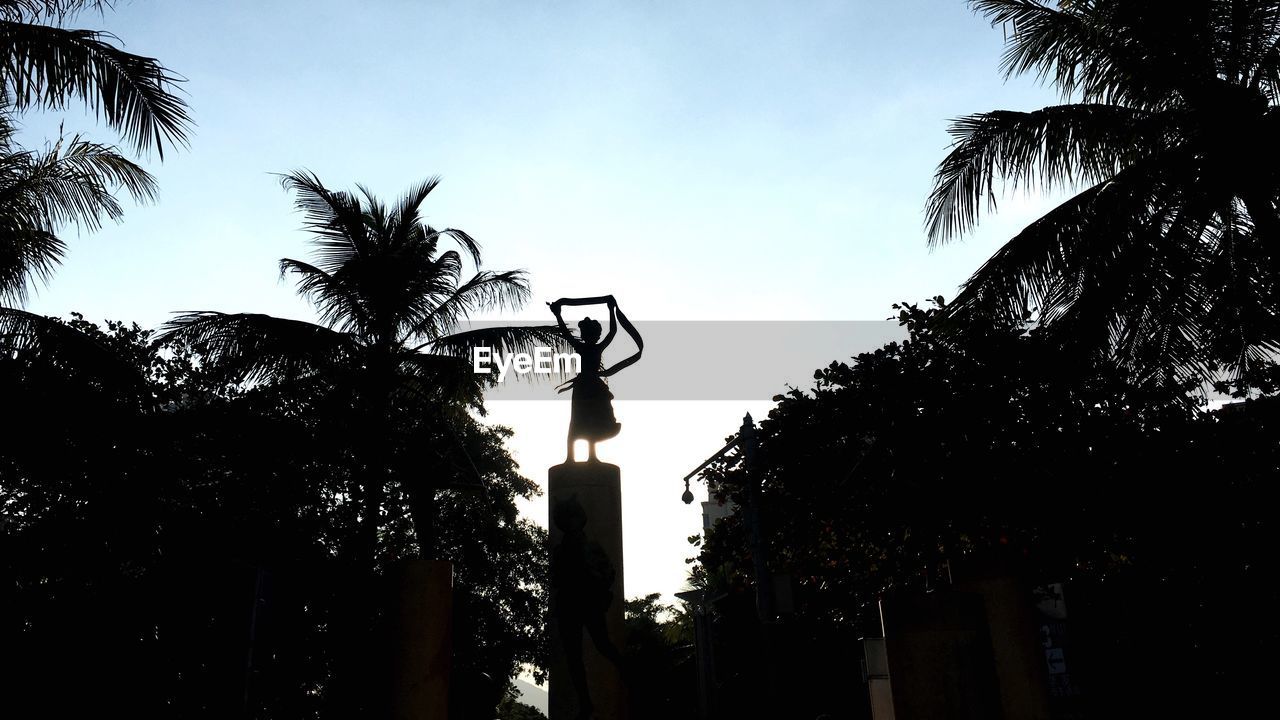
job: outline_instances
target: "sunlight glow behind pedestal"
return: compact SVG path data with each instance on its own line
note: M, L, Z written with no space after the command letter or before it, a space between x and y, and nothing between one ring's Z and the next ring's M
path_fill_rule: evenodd
M668 601L686 586L689 565L684 561L698 552L686 539L702 531L701 513L696 504L674 509L670 483L703 460L738 429L744 408L759 418L767 415L772 402L705 401L671 402L620 401L615 404L624 426L621 436L598 445L600 460L625 467L626 479L622 488L624 543L629 549L624 591L628 598L661 591ZM509 446L523 474L536 481L545 493L545 469L564 460L563 432L569 413L568 401L552 400L489 402L486 422L508 426L516 432ZM547 528L546 495L519 503L522 515Z

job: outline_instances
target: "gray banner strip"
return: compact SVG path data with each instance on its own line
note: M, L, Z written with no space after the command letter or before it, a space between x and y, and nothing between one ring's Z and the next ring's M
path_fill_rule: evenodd
M646 345L641 360L608 380L617 400L767 400L791 387L810 388L815 370L906 337L905 330L895 321L666 321L634 322ZM504 381L487 393L488 400L535 400L568 399L569 393L556 395L555 387L564 377L509 372ZM604 355L606 368L634 353L636 348L621 330ZM546 325L532 322L476 323L475 327L507 325Z

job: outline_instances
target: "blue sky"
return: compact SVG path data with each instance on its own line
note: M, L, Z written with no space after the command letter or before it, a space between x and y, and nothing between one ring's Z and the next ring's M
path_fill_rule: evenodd
M271 173L309 167L334 188L361 182L389 198L431 174L445 179L425 205L433 225L462 227L483 243L490 269L525 268L533 278L534 302L519 318L541 318L551 299L611 292L634 319L881 319L894 301L947 295L1045 202L1013 197L967 241L931 252L924 246L922 208L934 167L947 151L946 120L971 111L1039 108L1056 98L1029 78L1004 82L998 68L1003 36L957 0L720 2L535 0L278 2L124 0L103 18L87 12L73 24L116 32L132 52L157 57L183 76L196 123L190 147L150 166L162 188L158 205L128 208L124 223L81 238L68 231L70 253L56 276L27 306L38 313L132 320L152 327L179 310L251 311L311 319L310 311L277 276L278 258L306 256L299 218ZM698 510L678 505L679 477L722 444L747 408L762 415L768 405L631 403L617 410L625 431L602 452L625 468L628 594L677 590L684 577L685 536L698 530ZM561 403L504 403L493 416L517 430L513 449L527 474L540 480L561 450L566 407ZM26 116L24 143L51 135L62 115ZM72 112L67 126L109 140L111 132ZM529 515L546 518L536 502Z

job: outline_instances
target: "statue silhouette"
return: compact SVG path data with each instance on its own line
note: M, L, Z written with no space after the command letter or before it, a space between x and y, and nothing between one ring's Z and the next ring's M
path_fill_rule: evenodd
M614 437L620 432L620 425L615 418L612 405L613 396L605 379L639 360L643 347L643 342L638 332L618 307L612 295L597 297L571 299L563 298L549 304L562 333L581 358L581 373L558 391L572 390L571 403L571 417L567 440L566 462L573 462L573 444L576 439L586 439L589 444L589 462L597 461L595 446L596 442ZM587 316L579 324L579 336L575 337L563 320L561 310L563 306L591 305L605 303L609 311L609 331L601 340L601 324ZM603 352L616 336L618 323L622 325L637 346L637 353L607 369L603 367Z
M612 589L616 575L612 562L601 546L588 538L585 532L587 516L575 493L552 509L553 522L563 534L551 557L551 580L554 602L553 612L573 685L578 697L578 720L591 720L594 708L589 691L582 649L583 630L587 632L596 650L622 672L622 658L608 635L606 615L614 600Z

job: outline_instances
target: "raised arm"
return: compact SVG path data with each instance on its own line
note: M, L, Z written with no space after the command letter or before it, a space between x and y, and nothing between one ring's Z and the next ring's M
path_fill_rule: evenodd
M561 308L564 304L575 304L570 300L563 298L548 304L555 317L561 333L575 350L581 350L581 345L567 326L562 317Z

